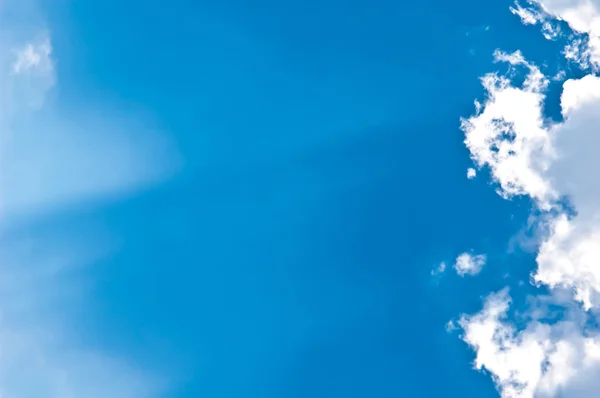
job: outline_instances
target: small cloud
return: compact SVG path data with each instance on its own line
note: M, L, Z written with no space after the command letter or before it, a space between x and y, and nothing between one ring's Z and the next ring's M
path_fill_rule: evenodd
M457 324L451 320L452 321L448 321L445 326L445 329L447 333L452 333L455 331L460 329L459 326L455 325Z
M518 4L516 4L515 7L510 7L510 11L515 15L519 16L523 24L528 25L534 25L538 23L543 21L543 16L539 14L539 13L532 9L525 8Z
M476 177L476 170L473 168L468 168L467 173L467 177L468 179L472 179Z
M53 64L51 59L52 47L48 37L45 36L35 42L28 43L20 49L16 51L16 59L11 67L14 74L20 74L35 69L47 71L53 71Z
M0 67L0 77L3 90L0 93L0 102L3 106L0 110L0 122L7 122L8 117L12 118L33 109L39 109L43 107L48 93L56 83L56 77L52 55L52 46L50 37L47 33L43 33L24 43L13 43L8 41L2 44L4 48L0 53L0 61L7 59L6 68Z
M556 75L552 77L552 80L555 81L559 81L564 80L566 76L566 72L564 70L560 70Z
M434 276L440 274L444 272L446 268L446 266L445 262L441 262L436 268L431 271L431 275Z
M472 275L470 276L476 275L480 272L487 259L485 255L482 254L478 255L474 255L465 252L457 257L454 267L456 271L459 276Z

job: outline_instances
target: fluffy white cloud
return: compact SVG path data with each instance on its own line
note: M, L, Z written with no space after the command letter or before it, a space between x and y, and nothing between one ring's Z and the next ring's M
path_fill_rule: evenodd
M461 123L466 135L465 144L470 151L473 159L479 167L486 166L490 168L494 179L500 186L499 193L506 197L514 195L528 195L537 200L546 207L555 196L550 184L542 175L548 167L553 156L550 138L541 117L544 97L543 91L547 86L547 80L535 66L526 62L520 52L509 54L498 52L495 55L497 61L504 61L513 66L524 66L529 72L522 88L513 87L509 78L494 73L486 75L481 79L489 98L483 106L477 102L478 115L467 119L463 119Z
M466 252L461 254L457 257L455 262L454 267L456 271L459 276L471 275L471 276L475 275L479 273L486 262L486 256L482 254L474 255Z
M521 53L506 54L498 52L495 59L511 64L512 69L507 77L489 73L481 80L487 92L484 104L476 103L477 113L462 122L466 144L476 165L488 168L500 194L507 198L516 195L528 196L543 214L538 219L542 233L537 247L536 268L532 275L535 283L549 288L554 296L560 296L569 319L554 323L539 321L539 313L548 315L548 309L537 309L524 328L517 329L507 315L510 300L506 291L491 295L480 313L462 318L460 324L464 332L463 338L476 352L475 367L490 371L504 398L522 398L545 397L581 398L595 395L600 385L596 380L600 372L600 339L597 331L588 328L582 317L597 323L600 304L600 182L595 172L600 168L598 152L600 145L600 78L591 74L579 79L569 79L563 84L561 98L563 122L555 123L545 119L543 111L548 80L536 66L526 61ZM600 18L598 1L543 0L539 2L544 14L517 7L512 11L528 23L538 23L552 16L562 19L573 29L590 35L589 46L579 41L572 43L573 53L565 55L582 62L587 55L594 64L600 61ZM511 78L520 69L527 71L524 84L516 85Z
M597 201L600 194L600 183L591 170L596 170L600 165L596 152L600 145L600 136L596 132L596 127L600 121L597 110L600 106L600 78L590 75L578 80L569 80L564 83L561 100L564 122L552 125L544 119L542 109L545 97L543 91L546 81L537 68L525 62L520 53L509 55L500 54L501 58L514 65L519 64L526 66L530 74L522 87L513 87L507 78L492 74L483 79L488 95L487 101L481 107L479 113L462 123L466 138L465 142L478 166L488 166L503 196L526 195L534 199L541 209L557 211L560 215L549 221L548 229L550 233L542 243L538 257L538 268L534 276L535 280L553 287L557 286L575 289L578 299L589 308L593 297L600 292L600 272L595 265L600 258L600 248L595 243L600 233L600 206ZM567 196L576 210L578 215L570 218L560 210L558 199Z
M582 398L591 397L590 393L600 388L600 382L590 377L600 369L600 336L583 331L582 323L571 319L555 323L546 323L535 320L529 322L523 330L517 330L507 318L510 302L508 289L488 296L483 310L475 315L464 316L458 321L464 332L463 339L476 351L475 368L480 369L487 369L492 375L503 398L514 398L555 397L560 393L561 397Z

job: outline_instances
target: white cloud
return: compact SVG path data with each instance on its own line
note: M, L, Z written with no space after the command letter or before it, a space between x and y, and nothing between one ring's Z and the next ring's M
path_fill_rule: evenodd
M533 9L524 7L517 3L514 7L510 7L510 11L514 14L520 17L523 24L528 25L533 25L541 22L545 19L540 13Z
M482 254L478 255L474 255L469 253L462 253L457 257L455 262L454 267L458 275L461 276L469 275L473 276L479 273L486 262L486 256Z
M540 208L547 210L557 206L555 201L561 196L567 196L578 212L578 216L568 219L564 214L555 219L549 227L552 232L542 244L538 257L538 269L534 277L536 281L552 286L570 287L576 290L578 299L589 308L593 296L600 292L600 271L596 271L595 262L600 259L600 250L594 243L600 234L600 208L596 198L600 197L600 183L592 171L600 167L596 151L600 146L600 136L595 133L600 120L597 110L600 106L600 78L591 75L578 80L568 80L564 84L561 102L565 122L551 126L544 121L542 111L543 94L528 87L518 88L508 85L504 78L489 74L483 82L501 80L501 84L486 84L489 95L482 112L463 123L466 135L466 143L479 165L488 165L504 196L527 195L536 200ZM535 79L539 79L538 70L533 68Z
M475 169L471 168L468 168L467 173L467 178L469 179L473 179L475 178L477 173Z
M52 49L50 41L46 33L38 33L35 37L24 43L16 43L12 41L10 35L2 31L2 45L0 49L0 74L2 81L0 88L0 126L3 136L7 135L16 118L23 117L26 113L43 105L47 93L55 83L55 73L51 57Z
M0 190L2 197L0 205L0 217L42 212L65 206L77 201L103 199L125 194L166 177L178 168L178 161L172 144L151 125L140 118L128 116L105 105L83 106L75 110L62 107L60 103L46 101L47 94L55 84L55 72L51 56L53 47L47 33L37 35L33 41L15 45L0 56L10 68L0 68L2 83L0 118Z
M503 398L514 398L555 397L560 392L562 397L581 398L593 396L588 394L600 387L600 383L596 379L590 380L590 375L596 372L600 363L600 337L583 331L580 323L573 320L567 320L555 323L532 321L522 330L518 330L506 319L510 303L507 289L487 297L483 310L477 314L462 317L459 323L464 332L463 339L476 351L475 368L488 370L492 375Z
M15 118L21 116L31 110L41 108L44 104L48 91L54 86L56 77L53 62L51 57L52 48L49 36L45 32L38 34L27 43L16 45L13 49L9 41L6 46L12 49L0 55L0 59L5 58L10 64L5 66L8 70L3 71L0 67L0 72L5 75L3 79L4 92L2 96L2 110L0 110L0 124L3 118L8 122L8 118ZM9 127L5 125L4 135Z
M510 8L510 11L514 14L520 17L523 24L528 25L541 25L542 31L547 40L551 40L557 38L561 33L559 26L549 19L547 15L530 4L528 7L524 7L516 1L515 6Z
M544 120L540 117L542 113L543 91L547 86L547 80L535 66L526 62L520 52L509 54L499 52L495 54L497 60L507 62L514 67L519 66L525 67L529 72L522 88L513 87L508 78L497 74L489 74L483 77L482 82L489 97L484 105L476 104L479 111L475 117L463 119L461 123L466 135L465 143L478 167L488 166L491 170L493 178L500 186L499 193L506 197L514 195L528 195L547 206L549 201L556 196L548 181L544 179L542 174L548 167L553 155L550 138L544 126Z
M566 57L586 67L591 66L600 67L600 0L530 0L527 7L517 6L510 11L519 15L524 23L531 24L542 22L543 30L547 38L554 38L559 32L553 33L546 28L552 25L547 21L553 18L557 20L565 21L573 31L587 35L589 40L586 44L579 39L571 42L565 50Z
M600 78L593 75L587 75L582 78L577 80L570 79L566 81L563 86L563 92L561 96L561 106L562 112L565 117L570 116L572 112L591 104L594 107L600 100Z
M524 328L517 329L507 314L510 300L506 291L490 296L480 314L462 317L463 338L476 352L475 368L488 369L505 398L557 397L568 398L581 398L595 395L600 385L596 380L600 370L600 339L597 329L590 328L579 318L586 318L595 324L600 308L600 183L595 171L600 169L598 150L600 146L600 78L592 74L564 82L561 97L562 122L555 123L545 119L544 110L548 80L536 66L526 61L522 54L518 52L511 54L497 53L496 59L510 64L512 68L507 77L489 73L482 80L487 93L485 103L476 105L477 114L462 123L467 147L478 167L488 167L501 195L507 198L517 195L528 196L541 212L536 222L541 223L533 282L549 288L554 297L559 297L568 319L552 323L539 320L550 311L546 309L531 311ZM574 29L591 35L589 47L582 42L573 42L573 53L566 56L583 62L586 50L592 62L600 61L600 20L597 1L544 1L539 2L547 14L560 17ZM526 79L522 85L515 85L510 77L518 73L517 66L526 71ZM568 199L567 211L562 198Z
M44 35L41 39L35 42L25 44L22 48L16 51L16 58L12 66L12 71L16 74L21 74L33 71L37 73L51 74L54 68L51 58L52 49L49 38Z
M431 275L434 276L438 275L444 272L445 272L446 267L446 263L445 262L441 262L438 266L431 271Z

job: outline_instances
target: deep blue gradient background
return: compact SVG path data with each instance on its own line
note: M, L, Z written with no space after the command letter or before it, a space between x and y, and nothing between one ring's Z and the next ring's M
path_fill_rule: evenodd
M482 96L478 77L497 68L491 55L497 47L510 52L520 48L530 60L555 66L558 44L544 40L533 27L525 27L507 10L513 1L435 0L409 3L385 0L221 1L163 1L107 0L66 2L47 6L59 68L60 96L65 102L111 101L137 107L150 115L177 142L185 162L182 172L167 183L139 195L101 206L90 206L48 218L47 225L102 223L120 243L118 251L89 270L94 282L92 310L80 314L78 326L92 343L137 356L153 367L175 373L179 387L172 397L410 397L496 396L491 379L470 369L473 356L456 335L445 332L445 322L480 308L482 296L507 285L506 272L512 280L527 278L531 260L526 254L508 253L508 242L526 222L528 204L499 198L483 172L472 182L465 177L470 163L458 121L474 112L473 100ZM430 270L469 249L487 253L490 262L479 277L462 279L450 272L433 279Z

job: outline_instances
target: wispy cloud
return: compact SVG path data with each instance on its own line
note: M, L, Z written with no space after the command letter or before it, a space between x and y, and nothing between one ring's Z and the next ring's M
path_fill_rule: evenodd
M431 270L430 274L435 277L444 273L446 269L446 264L445 262L441 262L441 263Z
M22 48L15 51L16 55L12 68L13 74L24 74L32 71L43 74L48 78L53 74L53 69L54 69L51 58L52 48L51 49L50 39L45 35L37 41L25 44Z
M159 181L173 173L177 165L173 146L150 125L112 112L105 104L95 108L70 110L56 100L48 101L48 94L57 84L51 34L47 26L19 26L1 15L7 6L18 8L21 3L9 0L0 2L0 104L0 396L7 398L105 398L149 398L159 396L166 386L166 380L134 364L136 360L84 344L86 339L71 328L70 303L85 304L87 296L84 283L74 276L81 267L97 260L107 250L95 236L86 242L69 235L56 240L56 235L18 234L9 227L12 219L68 208L72 204L118 197Z
M75 109L69 109L53 96L48 96L57 83L50 30L43 26L38 28L13 26L2 25L0 56L0 130L0 190L2 197L0 204L0 217L6 218L18 214L47 211L76 202L109 198L128 193L169 176L179 168L179 158L172 142L145 118L135 114L128 115L121 109L111 108L110 104L81 104ZM29 32L29 35L11 34L12 30ZM18 3L10 1L12 7L18 7ZM14 37L25 37L21 41Z
M586 66L590 61L596 70L600 63L600 2L597 0L531 0L528 9L531 9L533 5L541 8L540 18L565 21L574 32L588 35L587 40L585 44L578 40L574 42L569 46L571 50L568 54L570 58Z

